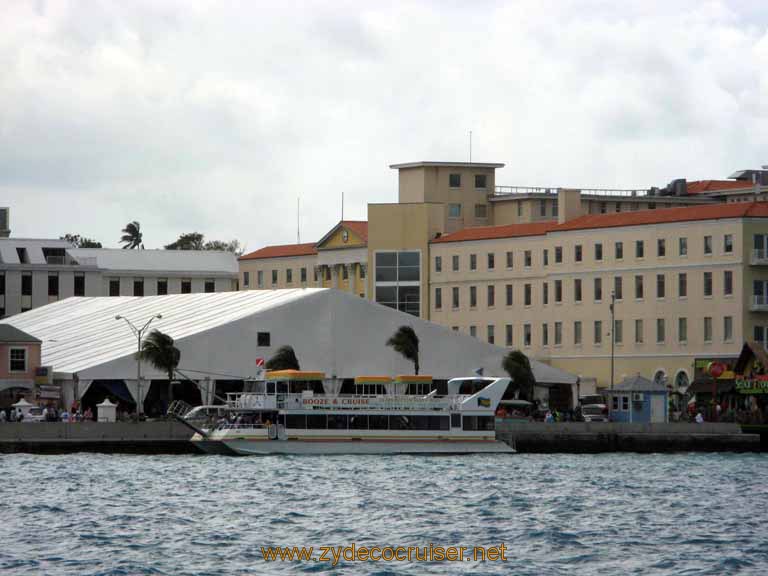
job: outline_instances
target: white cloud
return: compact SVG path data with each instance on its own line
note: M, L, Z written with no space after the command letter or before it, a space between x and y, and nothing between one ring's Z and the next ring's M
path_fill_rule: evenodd
M345 192L347 217L365 218L367 202L395 201L397 183L389 163L425 159L466 160L468 130L474 133L474 159L508 163L497 179L500 184L637 187L663 184L674 177L722 178L734 170L768 162L764 154L768 140L768 20L760 1L674 2L569 1L371 3L353 2L276 3L152 2L18 2L6 6L0 32L0 205L11 205L13 235L50 236L76 231L114 245L125 222L140 220L149 246L160 246L186 231L199 230L211 238L238 238L254 249L266 243L294 242L296 196L302 196L302 240L317 239L339 219L341 192Z

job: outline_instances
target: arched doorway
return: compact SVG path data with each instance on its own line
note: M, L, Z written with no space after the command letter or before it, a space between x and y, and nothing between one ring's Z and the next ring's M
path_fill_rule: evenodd
M667 385L667 377L666 372L662 369L658 369L655 373L653 379L654 383L659 384L665 386Z
M675 377L674 384L675 389L681 392L685 392L685 391L689 385L689 379L688 374L683 370L679 370Z

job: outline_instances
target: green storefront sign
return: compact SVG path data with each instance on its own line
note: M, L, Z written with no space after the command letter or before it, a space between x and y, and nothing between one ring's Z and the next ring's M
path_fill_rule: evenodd
M746 379L737 379L735 382L735 388L738 393L751 395L762 394L768 394L768 380Z

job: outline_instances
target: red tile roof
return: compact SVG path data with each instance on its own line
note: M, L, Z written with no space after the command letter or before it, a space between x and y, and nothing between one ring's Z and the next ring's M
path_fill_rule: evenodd
M751 187L749 182L729 180L702 180L700 181L695 181L687 182L687 190L688 194L696 194L707 193L717 191L740 189L747 189Z
M456 232L444 235L431 241L434 243L441 243L467 241L542 235L558 227L557 221L547 221L545 222L494 226L472 227L465 228Z
M251 260L272 258L285 257L293 257L318 254L314 243L306 243L302 244L294 244L288 245L268 246L239 257L239 260Z
M352 231L356 234L363 240L367 242L368 236L368 221L356 221L344 220L340 222L340 223Z

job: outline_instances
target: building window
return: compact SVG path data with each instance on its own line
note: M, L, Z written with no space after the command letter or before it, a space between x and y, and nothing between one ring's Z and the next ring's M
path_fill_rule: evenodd
M616 300L623 300L623 284L621 275L614 277L614 295Z
M442 257L440 256L435 256L434 262L435 264L435 272L440 273L442 270Z
M542 346L548 346L548 340L549 342L548 333L548 324L543 322L542 327Z
M581 345L582 341L582 321L574 321L574 345Z
M326 266L324 267L325 273L325 279L326 281L330 281L332 276L331 268L330 266ZM276 282L277 275L276 277L276 274L272 276L274 277Z
M657 239L657 256L661 258L665 257L666 255L666 244L665 239Z
M449 174L449 187L452 188L460 188L461 186L461 175L456 173L452 173L454 174Z
M681 316L678 320L678 341L681 343L687 343L687 318Z
M135 278L133 282L133 296L144 296L144 282L143 278Z
M681 298L687 298L687 273L679 273L678 278L678 296Z
M493 270L495 267L495 254L493 253L488 253L487 256L487 266L488 270Z
M544 249L543 252L543 266L548 266L549 261L548 258L548 249Z
M319 277L319 273L320 267L316 265L314 266L313 267L313 280L314 282L318 282ZM264 281L262 275L261 277L260 275L260 280ZM361 275L363 272L364 268L361 268ZM263 286L261 285L263 284L259 283L259 287ZM261 270L259 273L261 275Z
M582 302L582 280L577 278L578 279L574 279L574 302Z
M596 261L602 261L603 257L603 248L602 243L596 243L594 246L594 256Z
M307 281L307 269L306 267L302 267L301 269L300 267L300 282L302 283L306 283Z
M442 293L441 288L437 287L435 289L435 309L442 309Z
M576 262L581 262L582 260L582 246L577 244L574 248L574 258Z
M513 344L513 325L509 324L508 323L505 327L505 336L506 346L512 346Z
M257 332L257 347L269 347L271 344L271 337L270 332Z
M492 309L495 305L495 287L494 285L491 285L487 286L487 306Z
M640 259L644 258L644 241L640 240L639 240L635 242L636 248L636 258Z
M488 325L487 328L487 339L488 343L493 344L495 344L495 326L493 325Z
M469 267L471 271L475 271L477 268L477 259L476 254L470 254L470 265Z
M707 255L711 255L712 253L712 237L711 235L708 235L704 236L704 254Z
M475 182L475 189L481 190L485 190L487 186L487 176L484 174L477 174L474 176Z
M594 278L594 298L595 302L602 302L602 278Z
M548 305L548 282L543 282L542 285L542 304L544 305Z
M181 282L181 293L184 294L188 294L192 292L191 287L192 287L192 283L190 279L182 279Z
M594 344L599 346L602 342L602 321L596 320L594 323Z
M560 246L556 246L554 250L555 250L555 263L562 263L562 247Z
M644 341L644 328L642 319L635 319L635 344L642 344Z
M507 251L506 254L506 267L509 269L513 268L513 252L511 251Z
M9 348L9 372L27 372L27 352L26 348Z
M80 273L76 273L74 277L74 290L73 292L74 296L78 296L81 297L85 295L85 275Z
M725 234L724 237L724 252L727 253L732 253L733 251L733 235L731 234Z
M168 279L158 279L157 282L157 288L156 286L157 295L168 295ZM248 271L243 274L248 275Z
M665 274L657 274L657 298L661 299L665 298Z
M562 302L562 280L555 280L555 302L558 303Z
M524 289L524 305L529 307L532 303L532 295L531 284L525 284Z
M644 295L643 280L643 275L635 275L635 299L643 299Z
M554 325L554 345L559 347L562 343L562 322L557 321Z
M733 340L733 316L726 316L722 319L724 320L723 331L723 337L725 342L729 342Z
M506 288L506 305L508 306L512 306L513 304L513 285L511 284L507 284L505 288Z
M457 255L453 255L452 258L452 271L457 272L459 271L459 256Z
M120 280L114 278L109 280L109 297L115 297L120 296Z
M476 326L474 325L470 325L469 328L469 332L470 336L475 337L476 337Z
M204 285L204 292L207 293L214 293L215 291L215 280L213 279L206 279Z
M259 288L263 288L264 284L264 274L263 270L258 270L257 273L257 287ZM315 270L315 280L317 280L317 270ZM244 274L248 274L247 272Z
M273 286L277 284L278 282L278 270L272 270L271 273L271 282Z
M527 249L524 253L524 266L527 267L531 267L532 265L532 251Z
M416 316L420 315L420 289L421 285L420 266L420 253L416 251L403 251L399 252L376 252L375 257L375 290L376 302Z
M656 339L657 343L663 343L665 340L665 320L662 318L658 318L656 322Z
M59 278L58 273L49 273L48 278L48 296L58 297L59 293Z
M754 326L754 338L753 338L756 342L765 343L765 328L762 326Z
M558 201L559 200L555 199L552 204L552 214L553 218L557 218L559 214L559 206Z
M477 305L477 291L476 286L471 286L469 287L470 297L470 308L475 308Z
M619 260L623 259L623 242L619 241L615 243L615 257L618 261Z
M452 290L452 308L454 309L458 309L460 304L459 295L459 288L457 287L453 287Z
M704 292L704 296L707 297L712 296L712 272L704 272L703 285Z
M249 287L250 281L250 275L248 271L244 271L243 274L243 286L245 287ZM159 294L159 289L158 292Z
M679 238L679 255L685 257L683 256L687 256L688 250L688 246L687 239L686 237L683 237Z
M448 205L449 211L449 215L448 213L449 218L453 218L456 219L461 218L461 204L455 203L451 203Z
M617 318L614 322L614 328L613 337L616 344L623 344L623 321Z
M713 338L712 329L712 317L704 317L704 342L711 342Z
M724 273L724 295L728 296L732 295L733 291L733 272L727 269Z
M539 201L539 212L541 217L545 217L546 215L546 200L542 199L540 200Z
M480 219L486 219L487 217L487 205L485 204L475 204L475 218Z
M21 292L22 296L32 296L32 274L22 274L21 281Z
M531 346L531 325L529 324L524 324L524 346L529 347Z

